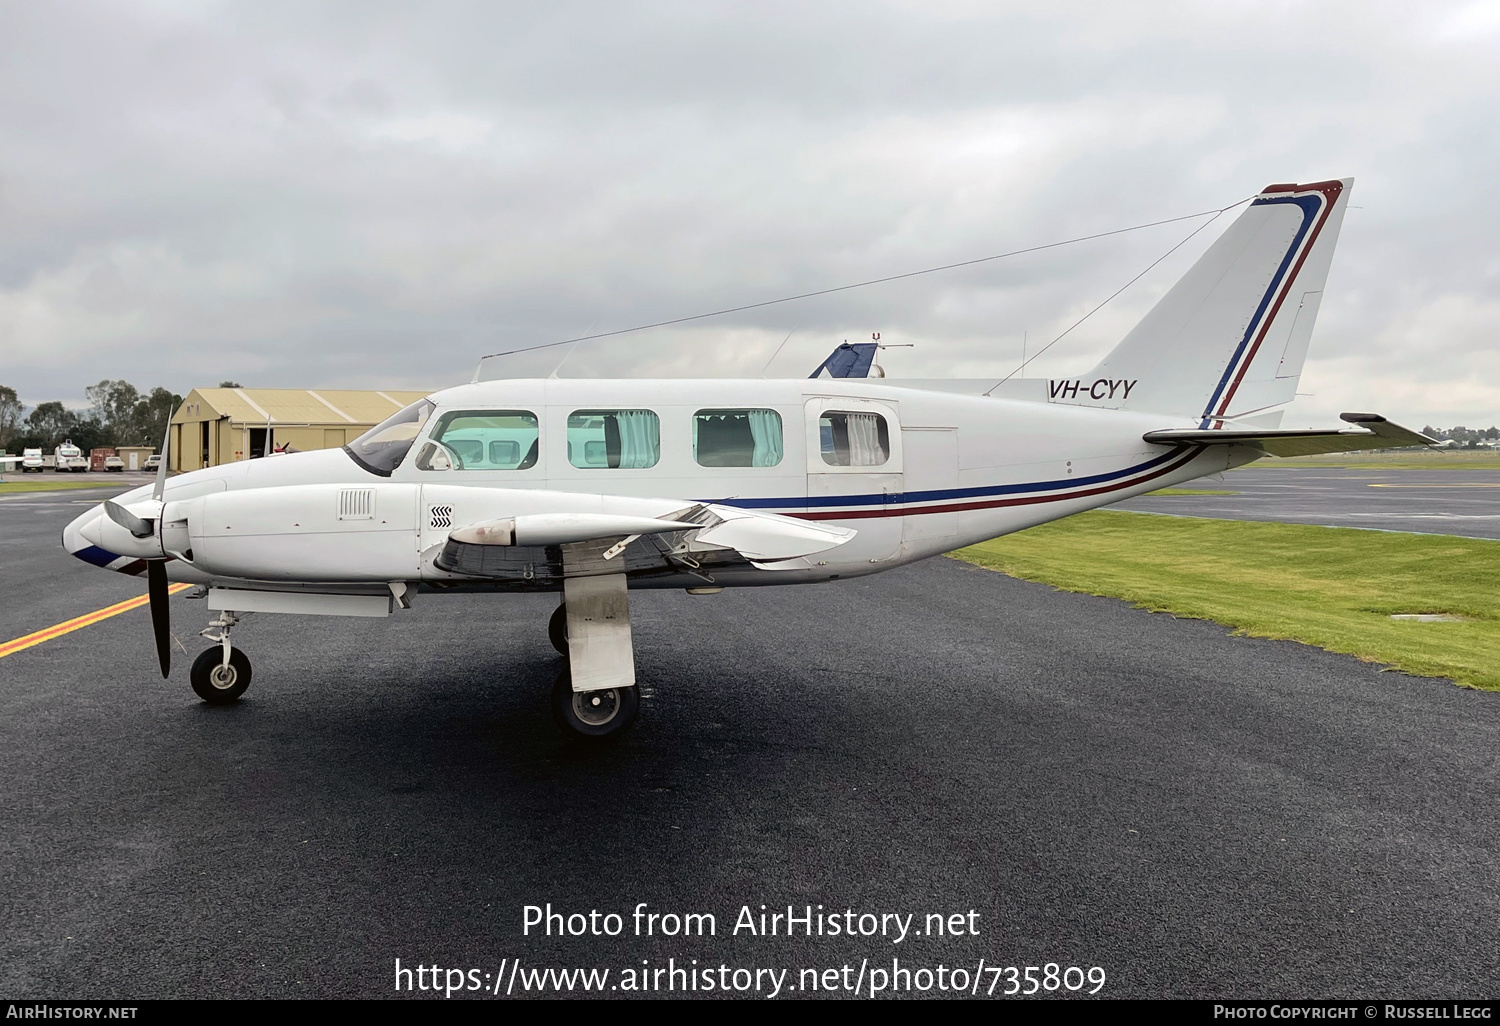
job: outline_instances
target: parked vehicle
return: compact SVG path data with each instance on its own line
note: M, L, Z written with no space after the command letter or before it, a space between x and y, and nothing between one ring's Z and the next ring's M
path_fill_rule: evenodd
M41 448L24 448L23 453L23 459L21 465L22 473L34 472L39 473L43 472L45 464Z
M69 440L61 444L55 448L56 472L87 472L89 467L88 459L83 456L82 451Z
M154 472L158 470L162 458L160 454L154 454L146 458L143 467L144 471Z
M108 472L124 472L124 462L118 455L113 456L108 456L104 458L104 465L103 469Z

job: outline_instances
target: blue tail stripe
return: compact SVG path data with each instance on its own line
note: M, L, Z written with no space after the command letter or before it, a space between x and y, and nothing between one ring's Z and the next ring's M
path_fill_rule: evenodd
M1262 318L1280 287L1286 273L1323 204L1327 200L1320 194L1310 194L1305 196L1265 198L1257 199L1252 206L1290 203L1299 206L1304 214L1304 219L1247 327L1244 335L1228 364L1203 413L1200 428L1207 429L1215 406L1226 388L1243 354L1260 327Z

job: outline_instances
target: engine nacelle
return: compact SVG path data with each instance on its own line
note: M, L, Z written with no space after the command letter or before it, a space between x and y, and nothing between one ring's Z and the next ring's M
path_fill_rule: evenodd
M165 533L171 538L185 519L190 561L194 566L214 575L266 580L339 581L385 581L413 579L419 575L418 524L419 485L384 483L372 485L322 484L227 491L169 506L164 512Z
M635 536L695 529L697 524L637 516L596 513L548 513L522 515L488 521L454 530L451 534L452 540L463 544L521 546L550 546L620 536Z

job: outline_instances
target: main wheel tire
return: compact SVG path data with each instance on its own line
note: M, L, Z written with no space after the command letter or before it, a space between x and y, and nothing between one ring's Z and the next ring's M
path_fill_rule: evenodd
M553 690L552 705L554 716L560 727L573 735L591 740L610 740L620 737L633 725L639 710L639 695L636 686L575 693L572 688L570 672L565 669L558 676Z
M216 646L203 652L195 659L190 672L191 685L195 693L206 703L217 705L231 704L239 699L251 684L251 663L240 649L231 649L229 665L224 667L222 647Z
M548 625L548 636L552 645L560 654L567 656L569 652L566 613L566 606L560 604L551 616Z

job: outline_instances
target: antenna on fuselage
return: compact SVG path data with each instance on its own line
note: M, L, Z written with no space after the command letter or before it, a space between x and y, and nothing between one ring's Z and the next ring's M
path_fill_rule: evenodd
M915 343L895 344L881 343L881 332L872 332L871 338L876 347L876 351L894 348L915 348ZM882 366L872 362L866 377L885 378L887 374Z

